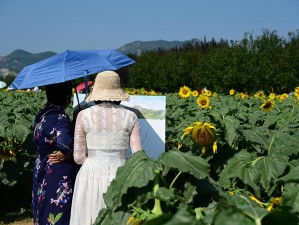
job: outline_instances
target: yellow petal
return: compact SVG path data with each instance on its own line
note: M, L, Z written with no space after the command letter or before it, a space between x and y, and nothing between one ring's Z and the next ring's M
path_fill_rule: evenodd
M206 152L206 147L204 145L201 150L203 156Z
M213 153L216 154L217 152L217 144L216 140L213 144Z
M179 150L182 146L182 144L180 143L178 143L178 148Z
M193 125L192 127L188 127L184 129L184 132L182 136L181 135L181 139L182 139L187 135L192 132L193 128Z

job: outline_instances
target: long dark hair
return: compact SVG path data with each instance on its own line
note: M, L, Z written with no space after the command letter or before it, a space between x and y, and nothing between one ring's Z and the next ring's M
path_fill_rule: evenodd
M62 105L66 103L70 95L71 97L72 93L72 83L69 81L65 81L67 82L53 84L45 86L46 90L47 101L56 105Z

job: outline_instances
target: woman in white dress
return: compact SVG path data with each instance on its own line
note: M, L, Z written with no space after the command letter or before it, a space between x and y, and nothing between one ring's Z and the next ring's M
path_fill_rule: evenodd
M106 207L103 199L103 195L106 191L111 182L115 177L117 169L125 163L125 150L130 147L133 154L142 149L141 143L140 128L137 116L135 113L118 104L122 101L129 101L129 96L120 86L120 79L117 73L110 71L104 71L97 75L92 92L86 100L87 102L94 101L96 104L80 112L77 117L75 129L74 148L74 159L77 164L82 164L76 179L73 197L70 225L91 225L95 220L100 210Z

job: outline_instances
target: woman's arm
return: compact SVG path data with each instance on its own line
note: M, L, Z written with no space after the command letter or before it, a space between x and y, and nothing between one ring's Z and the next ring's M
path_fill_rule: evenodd
M56 141L55 146L57 149L56 153L49 154L49 161L52 163L57 163L66 161L70 161L72 158L74 144L72 128L68 117L66 116L59 116L55 127L55 131Z
M86 158L85 152L86 146L86 134L84 131L83 111L80 111L77 117L75 126L74 145L74 159L77 164L83 164Z
M141 132L140 125L138 119L136 119L136 121L133 127L130 137L130 143L132 154L133 154L138 151L142 149L141 140Z

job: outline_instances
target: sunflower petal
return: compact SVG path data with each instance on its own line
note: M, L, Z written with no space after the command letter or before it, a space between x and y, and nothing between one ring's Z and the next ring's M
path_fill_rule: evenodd
M216 154L217 152L217 143L218 142L214 141L213 146L213 153Z

